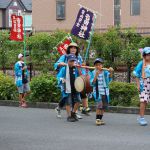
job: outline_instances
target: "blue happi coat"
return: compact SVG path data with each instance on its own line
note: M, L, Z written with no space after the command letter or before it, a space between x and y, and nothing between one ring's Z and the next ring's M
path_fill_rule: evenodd
M63 68L58 66L60 62L61 63L62 62L67 63L67 56L66 55L62 55L59 59L54 65L54 69L57 70L57 75L56 76L58 83L59 81L59 79L58 75L60 71L60 70ZM77 63L80 65L81 65L83 61L81 55L78 55L77 59ZM59 87L59 83L58 84L58 88Z
M57 76L58 82L58 86L59 86L61 90L62 98L69 96L68 95L68 93L66 93L65 88L65 83L63 83L63 80L66 79L66 67L62 67ZM76 67L75 70L75 77L76 79L79 75L79 73Z
M143 64L143 60L139 62L135 68L133 72L133 75L138 78L139 78L140 84L140 92L142 92L144 87L144 81L142 77L142 72ZM144 71L145 71L145 73L146 77L150 77L150 70L149 66L147 66Z
M66 55L62 55L59 59L54 65L54 69L56 70L60 70L59 65L58 67L59 63L63 62L66 63L67 63L67 56ZM81 65L83 61L81 55L78 55L77 59L77 63L80 65Z
M23 83L22 82L23 78L22 80L22 63L25 63L23 62L19 61L15 64L14 68L15 74L15 83L17 87L23 86L22 85ZM29 76L29 74L27 68L25 71L25 74L28 78Z
M107 97L108 103L110 101L109 90L109 84L111 80L112 82L112 78L110 78L110 73L108 71L104 71L102 72L103 76L103 85L105 89L105 92ZM96 89L96 83L93 83L94 78L96 73L96 70L95 70L91 72L90 75L90 83L92 87L93 85L93 95L96 102L100 102L102 99L101 95L99 94L97 98Z

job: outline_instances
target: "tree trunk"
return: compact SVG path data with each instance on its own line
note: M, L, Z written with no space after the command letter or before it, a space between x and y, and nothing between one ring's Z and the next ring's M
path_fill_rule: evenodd
M131 64L128 64L127 67L127 82L130 83L131 81Z

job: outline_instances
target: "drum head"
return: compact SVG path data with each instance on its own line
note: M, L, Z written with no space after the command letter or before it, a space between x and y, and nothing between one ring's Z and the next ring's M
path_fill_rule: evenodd
M82 92L84 89L84 79L83 81L82 77L78 77L77 79L76 77L75 84L75 88L77 92Z

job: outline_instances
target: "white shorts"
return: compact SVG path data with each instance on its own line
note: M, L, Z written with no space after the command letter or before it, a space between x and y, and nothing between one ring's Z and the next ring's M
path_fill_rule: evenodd
M150 102L150 78L146 78L145 80L144 78L144 88L142 92L141 92L139 96L140 96L140 102L148 102L146 103Z
M29 83L25 83L27 84L23 84L22 86L18 87L18 91L20 95L21 94L27 93L31 90L30 89Z

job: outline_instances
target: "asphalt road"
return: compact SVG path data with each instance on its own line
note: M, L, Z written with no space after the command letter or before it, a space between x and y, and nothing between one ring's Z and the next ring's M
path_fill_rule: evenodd
M104 119L107 124L104 126L95 126L95 115L93 112L90 117L84 116L83 119L78 122L74 123L68 123L65 117L65 113L63 110L63 118L61 119L56 118L55 111L46 109L34 109L32 108L24 109L12 107L0 107L0 150L150 150L150 125L143 127L139 126L136 122L137 115L121 114L116 114L106 113ZM150 116L146 116L147 119L150 123Z

